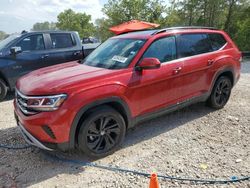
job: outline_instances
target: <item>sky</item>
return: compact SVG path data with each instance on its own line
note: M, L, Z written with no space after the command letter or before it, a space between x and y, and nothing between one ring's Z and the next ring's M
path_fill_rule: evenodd
M91 15L93 21L98 18L105 17L101 11L102 7L108 0L0 0L0 30L10 34L11 33L20 32L23 30L29 31L32 27L34 23L47 21L51 21L55 22L57 19L57 15L61 12L65 10L70 8L76 12L84 12Z

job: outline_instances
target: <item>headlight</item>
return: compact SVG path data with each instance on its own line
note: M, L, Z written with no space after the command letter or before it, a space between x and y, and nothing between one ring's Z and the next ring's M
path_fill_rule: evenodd
M65 94L61 94L59 95L50 96L32 97L26 97L26 108L31 109L35 111L53 111L58 109L65 100L67 97L67 95Z

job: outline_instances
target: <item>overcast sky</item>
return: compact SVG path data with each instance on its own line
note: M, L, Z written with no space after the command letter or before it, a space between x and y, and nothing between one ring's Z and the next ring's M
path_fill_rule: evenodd
M57 15L61 12L65 10L70 8L77 12L85 12L91 15L93 22L96 18L100 18L104 16L101 11L103 4L107 2L107 0L1 0L0 5L0 30L9 33L20 32L23 30L30 30L34 23L38 22L51 21L57 21Z

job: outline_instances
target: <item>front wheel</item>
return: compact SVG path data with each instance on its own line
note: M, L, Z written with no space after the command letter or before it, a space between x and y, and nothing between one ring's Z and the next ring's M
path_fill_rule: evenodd
M122 142L125 136L126 126L123 118L117 111L112 108L108 106L98 107L90 113L86 119L82 123L79 131L78 138L78 148L82 151L87 155L92 158L98 158L106 156L114 152L116 149Z
M208 106L209 106L216 109L220 109L224 107L228 101L231 93L232 85L231 81L228 77L222 76L216 81L216 82L213 89L211 94L207 102Z
M0 101L3 101L5 98L7 94L7 87L5 83L1 78L0 80Z

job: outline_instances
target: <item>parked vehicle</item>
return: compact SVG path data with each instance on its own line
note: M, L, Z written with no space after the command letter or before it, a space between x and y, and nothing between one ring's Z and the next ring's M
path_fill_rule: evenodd
M87 37L89 38L83 38L82 41L84 51L84 55L87 56L93 51L94 51L94 49L98 47L101 43L101 41L96 38L92 37Z
M17 123L28 143L46 150L52 150L59 149L64 151L77 148L84 152L91 157L102 157L112 153L122 143L127 129L132 127L139 122L183 107L197 102L206 101L208 105L216 109L223 108L229 99L232 87L236 84L240 76L240 67L241 53L233 42L224 31L209 28L181 27L128 33L114 37L106 41L80 63L75 62L44 68L33 72L19 79L16 86L16 97L14 103Z
M24 34L16 35L12 35L0 42L0 101L4 99L7 93L7 89L13 90L15 86L16 80L20 77L32 71L40 68L71 61L76 60L82 59L83 56L82 51L82 45L79 37L77 32L59 31L43 31L41 32L21 32Z
M99 39L92 37L84 37L82 40L82 44L88 44L101 43Z

